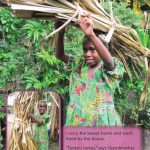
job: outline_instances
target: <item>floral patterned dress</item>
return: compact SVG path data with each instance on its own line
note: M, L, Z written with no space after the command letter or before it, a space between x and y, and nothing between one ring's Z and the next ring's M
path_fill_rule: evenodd
M88 65L84 60L74 61L73 61L71 57L68 67L71 64L72 72L70 80L70 100L67 111L66 126L122 126L121 122L120 117L115 108L114 103L114 93L116 88L119 87L119 83L121 78L122 78L124 71L124 67L122 63L120 62L115 58L113 58L115 66L114 70L110 71L106 70L101 60L98 65L93 74L89 79L88 74Z
M48 150L48 134L47 125L49 121L49 115L48 117L47 113L42 114L44 115L37 114L36 117L37 118L43 121L43 125L39 126L36 122L36 127L34 135L34 138L36 142L38 145L38 150Z

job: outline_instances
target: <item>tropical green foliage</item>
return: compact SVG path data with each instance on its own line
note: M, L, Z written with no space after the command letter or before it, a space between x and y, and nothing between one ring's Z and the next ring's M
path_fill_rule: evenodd
M133 79L131 82L129 78L126 73L123 79L121 82L119 87L120 87L118 91L116 91L115 96L116 107L117 109L120 113L122 117L124 124L129 125L140 125L146 128L149 128L150 124L150 117L148 116L149 112L150 104L150 86L148 90L149 92L146 104L144 109L140 109L139 99L142 91L143 89L144 84L143 80L144 80L144 76L142 77L143 79L139 80L138 81L136 77L133 77ZM143 69L143 73L144 75L144 70Z
M124 25L129 27L134 26L140 26L141 22L142 16L141 14L135 14L135 12L131 9L129 4L125 2L121 2L119 3L115 1L111 1L112 5L113 13L114 18L115 16L116 21ZM110 3L109 5L110 0L107 0L107 1L103 3L103 6L108 13L110 14Z
M68 89L65 83L64 80L68 80L68 75L66 70L64 66L60 61L55 58L54 54L54 50L55 49L51 48L50 41L45 39L46 35L53 30L53 22L47 21L28 20L24 20L12 18L10 10L1 8L0 12L1 22L1 32L2 38L0 42L0 49L1 53L0 57L1 59L0 65L1 65L0 69L2 70L0 74L1 79L0 82L1 88L8 88L9 83L16 89L52 89L64 94ZM81 31L75 32L75 27L68 26L67 33L65 36L65 40L68 41L65 45L67 53L72 53L74 54L79 53L79 49L81 50ZM76 41L77 38L80 39L79 41ZM62 87L59 87L61 83ZM13 28L10 27L13 25Z
M138 34L140 39L143 46L146 47L150 49L150 29L145 30L138 28L136 30Z
M6 103L5 100L7 99L2 95L0 95L0 107L5 107ZM4 120L5 116L5 113L4 112L0 112L0 120Z

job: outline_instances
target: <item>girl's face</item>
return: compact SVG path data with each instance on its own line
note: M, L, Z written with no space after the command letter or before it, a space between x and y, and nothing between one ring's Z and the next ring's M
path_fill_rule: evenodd
M90 67L94 67L95 66L99 63L100 59L100 57L97 52L92 42L88 40L84 42L83 47L83 51L85 60Z
M38 105L38 107L40 114L44 114L46 110L46 103L44 102L40 102Z

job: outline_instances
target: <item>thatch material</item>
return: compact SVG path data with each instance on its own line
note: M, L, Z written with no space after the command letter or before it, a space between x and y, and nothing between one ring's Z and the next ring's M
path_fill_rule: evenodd
M35 141L34 141L32 128L31 127L31 118L27 116L28 112L33 112L35 108L36 105L40 99L42 95L41 95L42 93L41 92L33 91L23 91L19 93L15 101L14 107L14 111L15 117L11 134L9 141L9 150L37 150L37 145ZM51 129L51 133L50 135L51 139L55 139L55 131L58 130L58 125L59 127L58 120L58 111L59 105L58 98L58 94L54 93L56 92L48 92L52 100L52 109L50 114L51 118L51 123L50 127Z
M50 139L55 139L55 135L56 133L54 132L58 132L58 125L59 127L58 120L58 110L59 106L58 101L58 95L55 93L50 93L50 95L53 101L52 102L51 118L51 122L50 127L51 131L50 135Z
M38 92L32 91L34 92L27 91L25 92L20 92L16 100L15 99L14 109L15 119L14 121L12 130L11 135L9 141L9 150L37 150L37 146L36 143L33 138L31 126L31 121L30 117L27 116L28 112L33 112L35 103L37 103L39 98L38 96L39 96Z

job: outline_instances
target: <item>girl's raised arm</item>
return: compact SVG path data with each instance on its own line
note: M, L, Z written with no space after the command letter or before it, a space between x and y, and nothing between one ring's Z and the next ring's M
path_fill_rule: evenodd
M43 121L42 120L38 120L32 113L28 113L28 116L31 117L31 118L34 123L38 123L38 125L43 125Z
M55 47L55 54L56 58L57 58L66 63L68 63L69 59L69 55L65 53L64 48L64 37L65 29L64 28L61 30L57 33L56 32ZM56 22L55 23L55 27L56 29L62 25L62 22L58 21Z

